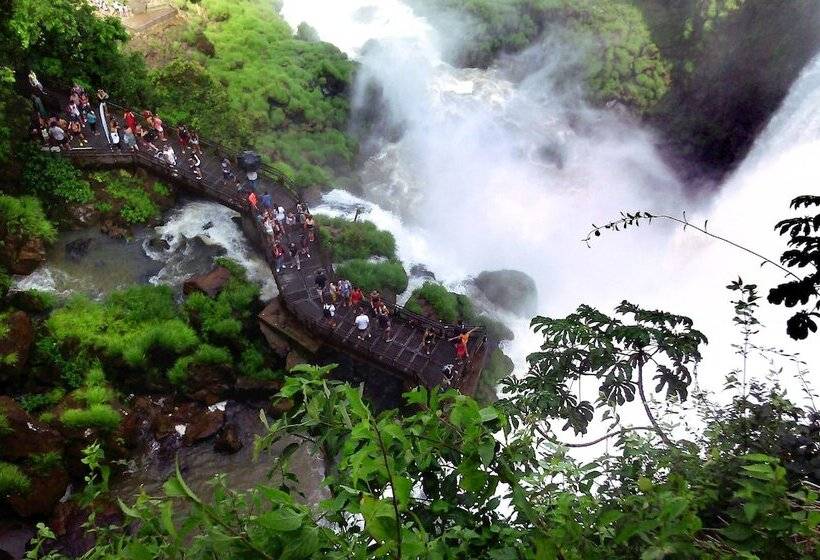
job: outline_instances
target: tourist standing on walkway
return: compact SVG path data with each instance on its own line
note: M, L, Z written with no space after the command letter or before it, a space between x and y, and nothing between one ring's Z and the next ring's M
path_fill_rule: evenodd
M273 204L272 197L267 190L261 197L261 205L264 210L269 211L273 209Z
M369 298L371 309L376 313L381 305L381 294L377 290L373 290L369 295Z
M136 138L134 134L132 129L129 127L124 130L122 137L123 146L130 151L139 151Z
M121 140L119 133L118 128L115 123L110 130L110 138L112 150L122 150Z
M166 145L163 151L163 154L166 161L171 167L176 167L176 156L172 146L170 145Z
M339 294L341 298L342 306L351 306L351 297L352 287L350 282L345 279L341 279L338 283Z
M291 258L292 262L291 269L295 266L297 270L301 270L301 265L300 252L298 248L295 243L291 242L289 246L289 251Z
M180 125L177 130L178 138L182 153L183 153L187 150L190 139L190 135L187 129L184 125Z
M424 332L422 342L422 347L425 351L426 355L430 355L432 351L435 346L436 336L435 332L431 327L427 327Z
M86 123L89 129L96 137L100 133L97 130L97 118L96 114L92 108L86 115Z
M201 161L199 157L195 152L191 152L191 153L188 159L189 166L193 172L197 180L201 180L203 177L200 169Z
M285 224L286 216L285 209L280 205L278 205L275 211L275 219L280 226L284 233L285 229Z
M79 139L80 148L81 147L88 143L82 131L82 127L79 118L75 119L77 120L72 120L69 124L69 132L72 139L77 138Z
M190 134L190 141L191 149L196 153L201 156L202 152L199 138L197 133L192 131Z
M286 223L285 231L288 232L292 231L294 226L296 222L296 218L293 212L288 212L287 217L286 215L285 225Z
M449 339L448 340L456 343L456 351L457 359L462 360L469 357L468 344L470 337L477 327L469 330L463 329L461 333L456 336Z
M251 191L248 197L248 202L249 200L250 205L255 212L258 211L258 201L255 192Z
M315 241L315 220L309 212L305 212L305 221L304 226L308 236L308 241L311 243Z
M303 254L307 259L311 259L310 250L310 240L307 234L303 232L300 238L302 255Z
M288 250L290 253L290 259L293 264L289 265L292 269L295 265L297 270L302 270L302 261L299 254L299 247L296 246L296 243L290 242L292 243L288 246Z
M109 94L104 90L100 88L101 89L97 89L96 94L98 101L101 103L105 102L109 97Z
M331 302L335 304L338 299L338 288L336 282L330 282L328 289L329 297Z
M153 127L159 136L160 140L164 142L166 141L166 138L164 132L163 122L158 115L153 115L152 123Z
M255 192L258 178L258 174L257 171L247 171L246 176L247 180L250 190Z
M275 261L275 267L276 273L280 273L281 269L285 267L285 251L281 244L277 242L274 246L273 253Z
M132 130L136 130L137 124L138 124L137 117L130 108L124 112L123 117L125 123L127 128L131 128Z
M385 336L385 342L389 343L393 341L392 326L389 309L384 303L381 303L377 311L377 317L379 325L383 331Z
M364 338L371 338L372 336L369 330L370 320L368 316L365 312L363 308L358 308L358 314L355 319L355 323L357 330L357 335L359 340L364 340Z
M324 300L324 291L326 286L327 278L324 269L319 269L316 273L314 280L315 286L318 292L320 297Z
M323 305L323 317L325 322L332 328L336 327L335 315L336 311L335 305L331 302L328 302Z
M359 287L355 287L351 293L350 301L352 306L358 306L363 300L363 293Z

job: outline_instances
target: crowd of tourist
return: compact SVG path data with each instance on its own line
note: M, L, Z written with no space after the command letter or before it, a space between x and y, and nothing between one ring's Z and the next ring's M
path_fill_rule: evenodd
M101 89L90 95L77 83L70 89L67 104L55 113L49 113L43 100L47 94L33 71L29 76L33 108L32 135L48 149L59 150L85 147L90 137L100 135L104 127L110 139L110 149L116 151L145 151L167 164L175 175L179 173L180 159L184 159L195 178L201 181L202 149L198 135L183 125L176 127L175 136L180 158L160 116L149 111L142 111L139 116L130 109L125 109L121 117L111 115L103 128L100 121L104 116L99 107L109 96ZM246 195L248 204L267 236L275 272L279 274L288 268L301 271L303 264L311 259L311 249L316 240L316 221L305 203L298 203L293 210L288 210L280 203L275 203L268 190L260 193L257 170L245 170L245 182L241 182L231 160L225 156L221 162L223 185L232 187ZM337 314L340 309L352 308L357 340L373 339L374 323L383 334L384 343L391 343L395 336L393 326L394 312L376 289L366 295L346 278L330 281L321 267L312 278L321 304L323 322L332 329L337 328ZM468 342L475 329L469 330L460 323L454 337L447 340L454 343L456 364L464 364L469 359ZM428 327L423 333L420 350L430 355L443 335L442 329ZM92 99L96 100L97 109L92 104Z
M306 204L298 203L293 211L287 211L282 204L275 203L267 190L258 195L256 181L249 179L240 189L246 190L248 203L267 236L274 269L277 274L288 269L301 270L304 263L311 258L311 247L315 240L316 223ZM362 341L372 339L375 328L383 333L383 341L390 344L395 336L393 325L394 312L376 289L365 295L362 289L344 278L329 281L325 269L321 268L315 272L313 283L322 307L322 322L332 330L338 326L339 312L343 309L352 309L357 339ZM446 339L454 344L456 364L464 364L469 358L468 341L476 329L468 329L459 323L454 337ZM430 356L442 334L442 329L428 327L423 334L420 349ZM222 164L224 182L236 184L237 180L227 159Z
M90 4L99 12L105 15L124 17L131 15L131 10L124 2L117 0L89 0Z

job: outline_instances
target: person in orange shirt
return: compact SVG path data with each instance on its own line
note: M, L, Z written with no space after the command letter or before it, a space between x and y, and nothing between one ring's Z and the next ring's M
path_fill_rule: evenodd
M478 327L468 330L462 330L462 333L448 340L456 343L456 350L457 358L460 360L464 358L469 358L468 347L468 342L471 335Z
M258 202L255 192L251 192L248 197L248 200L251 206L254 210L257 210L257 206Z

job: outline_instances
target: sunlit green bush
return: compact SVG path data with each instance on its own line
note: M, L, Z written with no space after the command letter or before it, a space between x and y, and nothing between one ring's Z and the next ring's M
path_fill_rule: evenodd
M69 409L64 411L61 416L61 422L68 427L78 429L95 428L104 431L112 431L118 427L121 417L119 413L107 404L94 404L85 409Z
M399 294L407 289L408 277L401 263L396 261L373 262L361 259L352 259L340 265L336 268L337 275L341 278L346 278L355 286L362 288L366 293L373 290L388 291Z
M23 494L27 492L30 487L30 479L15 465L0 461L0 497L3 497L16 494Z
M319 238L325 248L327 248L335 262L340 262L351 259L365 259L376 256L392 259L396 258L396 245L394 237L390 232L379 230L372 222L366 221L355 222L341 218L336 218L321 216L317 220L319 227Z

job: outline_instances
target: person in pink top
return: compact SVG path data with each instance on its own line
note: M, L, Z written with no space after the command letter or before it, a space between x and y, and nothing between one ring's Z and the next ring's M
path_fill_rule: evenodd
M156 131L159 135L162 141L166 141L166 138L164 134L163 123L158 115L153 115L153 126Z

